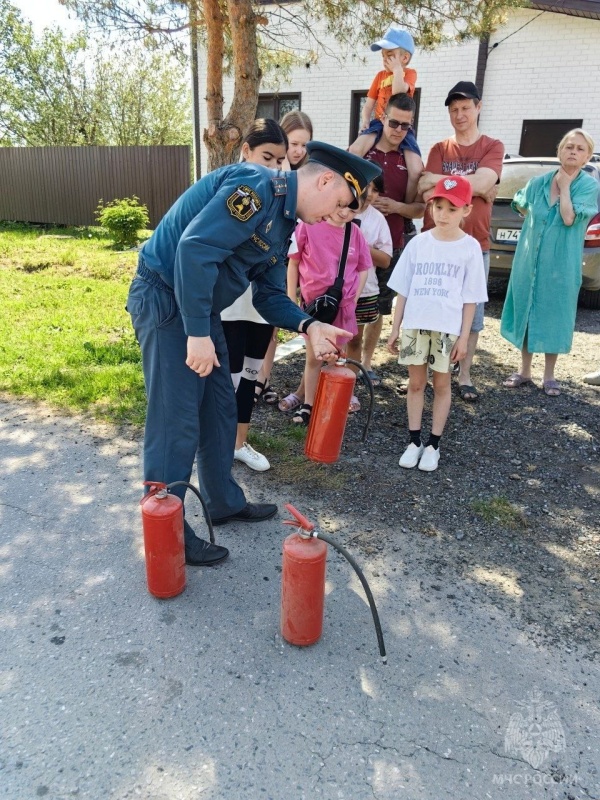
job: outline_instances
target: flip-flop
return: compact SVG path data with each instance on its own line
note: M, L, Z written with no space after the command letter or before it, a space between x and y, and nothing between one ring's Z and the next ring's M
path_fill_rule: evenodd
M458 385L458 392L461 399L466 402L477 402L479 399L479 393L474 386L470 385Z
M365 370L374 388L381 385L382 381L381 377L376 374L373 370ZM366 383L363 372L358 372L358 378L362 383Z
M283 412L291 411L295 409L303 403L302 399L298 397L295 393L291 393L279 401L278 406L279 410Z
M544 392L547 396L554 397L559 396L561 393L560 384L556 380L552 379L543 382L543 388Z
M533 385L531 378L525 378L518 373L512 373L507 379L503 381L502 385L507 388L512 388L510 389L518 388L522 386Z

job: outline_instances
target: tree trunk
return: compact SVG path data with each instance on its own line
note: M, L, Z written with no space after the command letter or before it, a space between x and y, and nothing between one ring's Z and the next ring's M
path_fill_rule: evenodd
M206 52L211 54L207 68L207 97L208 125L203 138L208 151L208 171L237 160L242 137L255 117L261 78L256 40L258 19L252 8L252 0L227 0L227 5L232 42L234 79L234 96L228 113L223 119L223 74L224 34L225 19L218 0L204 0L204 10L207 35Z

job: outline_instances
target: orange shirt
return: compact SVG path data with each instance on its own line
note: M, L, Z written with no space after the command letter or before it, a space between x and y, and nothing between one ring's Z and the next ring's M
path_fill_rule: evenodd
M392 89L393 73L386 70L382 70L376 75L368 92L367 97L376 101L374 112L375 118L381 120L384 115L387 104L392 94ZM407 94L412 97L414 94L417 77L417 73L414 69L406 68L404 74L404 80L408 85L409 88Z

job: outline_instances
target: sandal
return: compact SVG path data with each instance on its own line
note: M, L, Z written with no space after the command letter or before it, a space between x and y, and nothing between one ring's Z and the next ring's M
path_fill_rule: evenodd
M460 384L458 387L458 393L460 397L463 401L473 403L479 401L479 393L473 385Z
M299 406L300 407L294 414L291 420L293 424L308 426L310 420L312 409L312 405L304 403Z
M279 398L277 391L273 389L268 380L264 389L262 393L265 404L273 405L278 402Z
M543 387L544 393L548 396L555 397L561 394L560 384L556 380L552 379L543 382Z
M257 404L259 400L265 392L265 383L257 380L255 381L255 385L254 404Z
M278 402L278 406L279 410L283 412L291 411L293 410L302 404L302 399L298 397L299 396L294 393L288 395Z
M502 385L507 388L511 388L512 389L534 384L530 378L525 378L518 373L513 373L505 380L504 380Z
M354 394L351 398L349 406L349 412L352 413L359 411L361 407L361 405L358 399Z

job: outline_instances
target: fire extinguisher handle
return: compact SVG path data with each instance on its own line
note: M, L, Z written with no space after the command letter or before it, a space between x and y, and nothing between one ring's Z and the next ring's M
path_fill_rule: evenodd
M167 490L167 486L165 483L153 481L144 481L143 485L151 487L148 492L144 495L140 501L140 505L143 505L151 497L157 494L158 492Z
M294 516L295 520L284 520L284 524L293 525L297 525L307 532L311 532L315 529L315 525L312 523L291 504L285 504L285 508Z

